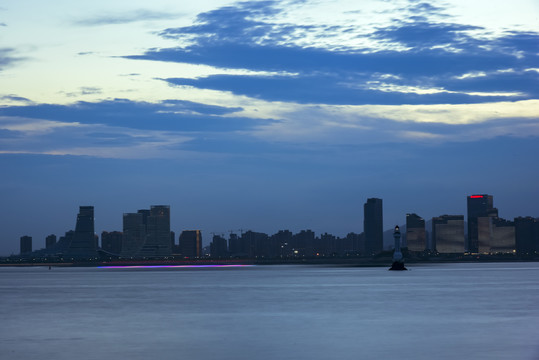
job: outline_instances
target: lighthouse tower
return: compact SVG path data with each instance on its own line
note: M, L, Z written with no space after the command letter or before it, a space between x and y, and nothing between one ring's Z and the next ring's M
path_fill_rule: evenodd
M400 230L398 226L395 226L394 235L393 233L394 239L394 248L395 248L393 256L393 262L391 268L388 270L407 270L404 265L403 255L402 255L400 247L400 243L401 235Z

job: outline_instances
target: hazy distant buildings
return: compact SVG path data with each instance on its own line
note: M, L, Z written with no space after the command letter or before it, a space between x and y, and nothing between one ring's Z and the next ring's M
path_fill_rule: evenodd
M49 250L53 249L55 247L57 240L57 239L56 235L52 234L46 237L46 242L45 240L46 245L46 249Z
M122 247L121 255L125 257L133 257L138 255L146 239L146 225L144 222L144 218L142 213L138 212L139 213L123 213L123 224Z
M210 244L210 251L211 257L216 258L224 258L228 256L228 252L227 243L226 239L223 237L218 235L214 235Z
M200 230L185 230L181 232L179 239L180 252L183 257L194 258L198 258L202 256L202 236Z
M382 199L374 198L369 198L364 205L364 223L365 245L365 251L367 255L376 254L381 252L383 248L383 218Z
M425 226L425 220L413 212L412 214L406 214L406 235L407 245L408 251L419 252L424 251L427 247L426 233Z
M438 253L464 253L465 246L464 227L464 215L444 215L432 218L432 246Z
M476 253L480 252L489 246L488 242L491 235L491 221L489 218L498 218L498 210L493 207L493 195L482 194L480 195L471 195L467 197L467 203L468 237L466 246L466 250L472 253Z
M101 234L101 249L109 253L117 255L121 254L122 246L123 236L122 232L115 231L111 232L103 231Z
M20 238L20 254L27 254L32 252L32 237L30 236L23 236L21 237Z
M515 229L515 245L517 254L522 255L531 255L539 251L539 221L532 217L518 217L514 219Z
M80 206L74 233L68 248L67 254L71 256L82 257L91 257L96 255L97 246L95 237L94 226L94 206Z
M138 210L138 213L124 213L123 218L123 231L121 255L125 257L164 257L172 255L172 246L170 226L170 207L167 205L155 205L149 209Z

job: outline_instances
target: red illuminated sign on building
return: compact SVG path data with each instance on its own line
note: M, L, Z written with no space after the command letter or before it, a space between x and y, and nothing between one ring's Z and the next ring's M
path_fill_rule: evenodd
M481 195L471 195L470 198L482 198L485 196Z

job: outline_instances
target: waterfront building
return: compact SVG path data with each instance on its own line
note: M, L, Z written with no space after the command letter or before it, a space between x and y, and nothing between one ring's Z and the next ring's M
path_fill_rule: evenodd
M144 244L146 239L146 226L144 222L144 217L142 213L139 212L135 213L123 213L123 231L122 238L121 255L125 257L134 257L138 255Z
M438 253L464 253L465 249L464 224L464 215L444 215L432 218L432 246Z
M492 235L490 245L489 254L498 254L509 253L511 254L516 252L516 246L515 225L513 221L506 220L501 218L491 218L492 226Z
M425 226L425 220L413 212L412 214L406 214L406 235L407 247L408 251L417 252L423 252L427 247L426 233Z
M529 255L534 254L538 250L537 246L539 245L539 223L536 218L530 217L518 217L514 219L515 229L515 245L517 254L522 255Z
M198 258L202 256L202 236L200 230L185 230L180 233L179 241L180 251L183 257L194 258Z
M49 250L53 249L55 247L57 240L57 239L56 235L52 234L46 237L46 249Z
M221 236L217 235L213 235L212 241L210 244L210 251L211 257L216 258L224 258L228 256L227 242L225 238Z
M143 222L146 226L146 236L144 244L137 255L147 257L163 257L170 256L172 252L170 237L170 206L166 205L155 205L150 207L149 214L147 210L139 210L139 212L143 217Z
M490 237L490 220L485 218L498 218L498 210L493 207L493 195L483 194L480 195L471 195L467 197L467 209L468 235L466 249L468 252L475 253L482 252L480 251L489 245L485 243Z
M20 238L20 253L21 255L26 254L28 254L32 252L32 237L30 236L23 236L21 237Z
M91 257L97 255L96 249L97 251L94 228L94 206L80 206L78 215L77 216L76 225L72 240L68 248L67 254L71 256L84 257Z
M104 230L101 234L101 249L109 253L118 255L121 254L122 248L123 237L123 233L118 231L108 232Z
M364 205L364 223L365 245L365 249L366 255L370 255L380 253L383 249L383 216L382 199L374 198L369 198Z

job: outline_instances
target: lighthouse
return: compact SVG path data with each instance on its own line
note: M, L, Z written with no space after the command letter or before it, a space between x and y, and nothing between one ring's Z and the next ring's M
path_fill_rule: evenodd
M393 262L391 268L388 270L407 270L404 265L403 255L402 255L400 247L400 243L401 235L400 230L398 226L395 226L394 233L393 232L394 240L394 247Z

